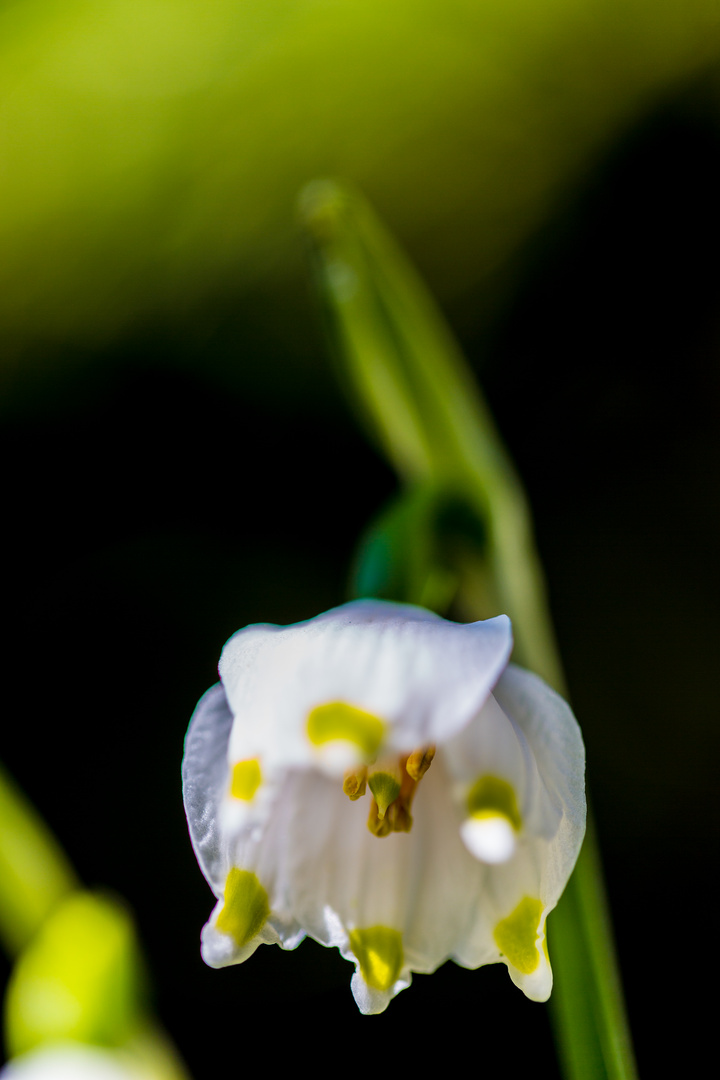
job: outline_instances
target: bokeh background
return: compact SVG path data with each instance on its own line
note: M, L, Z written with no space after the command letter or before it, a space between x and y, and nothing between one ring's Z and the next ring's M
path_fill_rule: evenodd
M293 622L342 602L356 537L396 490L396 479L363 435L337 385L308 281L295 213L297 191L319 175L340 175L361 187L419 267L463 345L527 487L573 701L585 733L590 775L641 1075L687 1066L710 1016L704 980L714 907L709 868L717 844L719 436L720 10L712 0L532 0L363 0L150 0L97 5L76 0L7 0L0 8L0 417L3 470L3 718L0 756L57 834L85 883L119 892L134 910L151 972L154 1004L198 1080L247 1061L248 1046L260 1040L281 1070L305 1061L370 1065L391 1038L403 1065L435 1052L446 1065L468 1044L476 1066L556 1076L546 1010L524 1000L500 967L472 973L450 966L420 978L379 1018L358 1017L349 990L350 964L306 941L293 955L265 947L241 968L212 972L199 959L198 936L213 899L191 855L179 794L183 734L196 700L215 679L220 647L232 632L250 621Z

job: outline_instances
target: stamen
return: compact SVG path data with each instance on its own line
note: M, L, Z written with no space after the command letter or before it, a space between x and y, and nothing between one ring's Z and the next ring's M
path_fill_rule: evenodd
M392 817L387 814L382 817L380 817L375 799L373 799L371 803L367 824L369 831L377 837L384 837L390 834L393 830Z
M410 832L413 824L413 819L408 806L400 796L388 809L385 820L389 820L391 831L398 832Z
M369 830L377 837L387 836L392 832L411 832L413 820L410 810L418 784L430 766L435 753L435 746L429 745L395 761L385 760L369 767L367 783L374 797L370 809L367 825Z
M356 769L351 769L346 771L343 784L343 792L351 801L355 801L364 795L366 791L367 781L367 769L364 765Z
M418 783L429 769L435 755L436 749L434 745L431 744L413 752L408 757L405 767L410 777Z

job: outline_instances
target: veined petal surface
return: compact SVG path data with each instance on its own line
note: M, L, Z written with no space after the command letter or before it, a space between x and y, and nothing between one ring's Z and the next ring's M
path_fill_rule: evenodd
M251 626L237 633L224 647L218 669L236 720L231 741L243 741L252 732L267 759L300 766L314 762L322 767L324 757L308 742L307 719L314 707L341 702L380 720L383 725L382 750L408 751L421 744L443 741L466 724L483 703L507 664L512 646L511 625L505 616L461 627L418 607L363 600L338 607L316 618L291 627Z

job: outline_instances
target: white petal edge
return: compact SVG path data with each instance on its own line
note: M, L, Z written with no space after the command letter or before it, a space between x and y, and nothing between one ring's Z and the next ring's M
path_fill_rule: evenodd
M273 834L286 832L282 811L288 812L288 800L281 801L281 813L272 813L272 802L263 807L263 820L250 820L249 825L238 833L227 829L228 815L224 812L228 785L228 744L233 720L222 684L216 684L202 697L195 710L186 737L182 770L184 803L192 845L201 868L218 901L201 934L201 954L208 965L216 968L244 962L262 943L277 944L287 950L295 949L306 936L292 917L275 912L272 903L278 884L275 880L274 867L267 864L276 842ZM233 865L261 871L263 888L267 886L271 903L271 913L262 929L251 942L239 949L231 937L216 928L217 917L222 909L227 874ZM238 857L239 852L252 855L252 865L248 867L248 860Z
M388 991L381 991L368 986L357 969L351 980L351 991L360 1012L364 1015L376 1015L385 1011L391 1001L397 994L411 985L412 976L409 971L401 976ZM345 957L353 961L354 957L350 954Z
M283 765L300 767L313 763L323 766L308 743L305 725L310 711L321 703L344 702L380 718L387 724L386 750L406 752L424 744L442 742L461 730L480 709L506 666L512 647L511 623L506 616L470 624L454 624L418 607L364 599L343 605L306 622L287 627L256 625L241 630L227 642L220 659L220 673L239 734L249 722L258 733L270 761L280 753Z
M575 864L584 838L586 817L585 778L585 750L579 726L568 704L539 677L511 663L502 675L493 693L503 709L514 719L527 739L534 756L540 776L551 800L562 815L557 830L549 844L541 881L541 898L548 911L556 905Z
M222 835L220 816L221 801L228 782L227 750L233 719L223 687L219 682L209 689L198 702L186 734L182 767L183 797L192 846L201 869L211 887L224 880L228 868L225 842Z

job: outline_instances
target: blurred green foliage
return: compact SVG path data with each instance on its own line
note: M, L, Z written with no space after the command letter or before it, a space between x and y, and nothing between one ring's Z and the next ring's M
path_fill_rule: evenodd
M262 282L275 295L296 288L300 272L292 219L295 193L306 181L330 171L357 183L430 269L430 285L441 300L491 279L497 284L514 253L615 136L671 85L699 71L720 53L719 10L712 0L504 0L242 0L106 0L27 0L3 4L0 14L0 328L6 359L0 379L6 391L47 364L154 326L204 333L222 309ZM288 343L298 329L289 306L284 328ZM242 313L246 322L275 316L252 308ZM205 349L203 364L222 364L216 350Z
M43 1044L66 1040L118 1047L128 1042L140 1019L138 1007L140 960L131 919L124 908L116 900L84 892L75 892L43 924L29 947L23 952L15 966L8 988L5 1004L5 1029L6 1045L10 1056L19 1055Z
M346 982L318 946L283 957L282 978L272 949L257 958L253 983L226 982L201 967L196 938L208 905L182 827L176 778L184 720L211 677L221 641L246 621L296 621L339 601L346 558L358 529L389 491L390 478L340 415L318 422L318 398L329 384L312 326L294 218L296 191L319 175L341 175L363 190L412 255L463 341L497 310L536 231L558 220L575 238L557 264L544 256L494 363L493 409L531 493L576 704L589 738L604 840L610 842L621 943L648 1072L670 1069L665 1031L713 1030L697 1019L712 997L676 963L669 980L683 990L646 1007L647 985L669 985L666 955L637 948L637 926L660 941L668 917L645 903L669 863L684 866L687 882L676 899L686 924L711 901L706 863L713 823L715 708L717 508L716 340L707 329L718 289L702 252L715 249L715 127L666 115L605 178L598 204L573 217L575 196L640 122L696 84L703 116L716 110L720 10L715 0L339 0L105 0L4 0L0 7L0 410L47 396L58 419L3 426L8 470L5 645L8 730L7 762L65 841L84 879L113 882L130 898L143 927L154 926L160 897L168 931L153 937L153 971L198 1076L226 1068L226 1045L206 1039L219 1026L234 1031L239 1009L253 1030L279 1011L305 1031L317 1021L318 993ZM96 751L98 700L108 729L125 730L130 715L142 725L143 753L132 754L132 784L154 791L152 814L143 800L124 799L120 812L88 816L89 802L128 785L128 757L114 754L69 785L62 763ZM494 1031L503 1023L505 986L491 978L470 984L458 968L441 989L473 1025L480 1008ZM428 577L438 605L456 586L443 572L458 563L443 526L438 550L416 550L418 566L366 562L365 569ZM387 1033L356 1029L339 989L321 1001L332 1028L382 1054ZM38 657L55 706L72 702L72 724L30 721L27 688L38 685ZM436 997L419 980L411 1014L393 1016L405 1042L435 1017ZM390 510L374 539L437 510L432 490ZM93 394L92 378L116 356L134 366L106 396ZM168 872L183 883L183 905L166 905ZM241 386L243 395L201 385L206 374ZM108 695L108 654L124 673ZM517 1030L514 1025L497 1049L500 1069ZM166 363L196 366L190 378L163 370ZM266 464L267 447L279 448L279 466ZM72 383L71 368L86 360L92 364ZM268 388L260 410L251 391ZM690 1027L676 1019L681 997ZM683 821L702 826L691 841Z
M15 954L29 942L43 921L57 904L77 887L77 881L64 853L34 808L24 797L0 764L0 943L8 953Z

